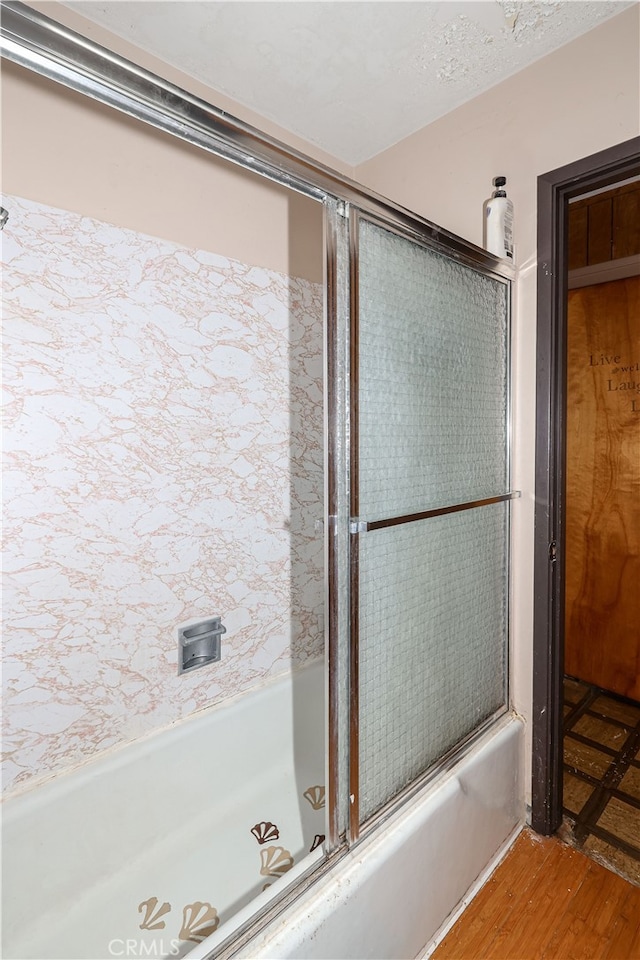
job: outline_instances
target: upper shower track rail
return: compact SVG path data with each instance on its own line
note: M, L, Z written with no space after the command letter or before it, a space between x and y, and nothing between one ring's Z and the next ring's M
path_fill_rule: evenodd
M297 191L321 200L331 196L373 214L381 214L406 232L457 259L508 280L514 277L513 266L477 246L365 188L356 182L288 147L197 97L78 34L20 2L0 2L1 24L0 51L5 58L199 147Z

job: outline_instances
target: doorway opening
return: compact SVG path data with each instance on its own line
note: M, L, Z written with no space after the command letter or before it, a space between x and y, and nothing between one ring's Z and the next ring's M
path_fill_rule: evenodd
M635 178L569 201L566 367L566 483L563 725L563 836L567 841L635 882L640 884L640 764L636 758L640 743L640 595L636 587L640 580L640 276L640 180Z
M620 276L612 264L612 236L602 236L614 224L613 212L635 202L631 181L640 175L640 137L541 176L538 182L538 348L534 645L532 826L540 833L551 834L563 826L570 840L598 857L610 839L607 829L614 825L625 857L640 864L633 840L635 824L626 835L623 814L630 812L630 823L640 815L639 780L640 714L632 702L638 699L637 618L625 610L623 598L637 605L637 590L626 581L638 559L633 530L625 537L620 526L637 502L637 455L640 403L630 384L640 382L640 371L622 370L640 363L637 327L637 277ZM629 273L637 250L623 248L617 227L618 247ZM625 615L635 621L627 631L615 624ZM631 303L628 321L622 318Z

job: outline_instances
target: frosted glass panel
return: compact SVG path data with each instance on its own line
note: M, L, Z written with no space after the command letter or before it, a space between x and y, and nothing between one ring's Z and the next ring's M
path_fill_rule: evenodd
M506 550L508 505L504 503L367 533L360 537L360 815L365 820L504 703L507 577Z
M384 520L505 494L508 490L507 400L508 288L504 283L363 220L359 221L358 520ZM501 503L359 533L359 678L360 818L364 821L504 705L508 580L507 557L508 505Z
M506 438L507 387L506 360L507 288L502 283L362 220L360 224L359 325L359 396L360 518L371 520L408 514L450 503L473 500L506 492L507 475Z

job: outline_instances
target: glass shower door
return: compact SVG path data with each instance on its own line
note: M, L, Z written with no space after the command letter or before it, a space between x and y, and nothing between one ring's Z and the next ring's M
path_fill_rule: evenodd
M353 214L354 254L352 265L352 669L360 700L351 732L359 747L351 769L352 837L357 836L359 827L506 704L509 473L508 464L508 286L502 279L483 273L358 214Z

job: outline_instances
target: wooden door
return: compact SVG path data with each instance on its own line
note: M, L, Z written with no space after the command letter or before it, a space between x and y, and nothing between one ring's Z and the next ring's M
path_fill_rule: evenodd
M565 673L626 696L640 699L640 276L569 292L567 346L567 431Z

